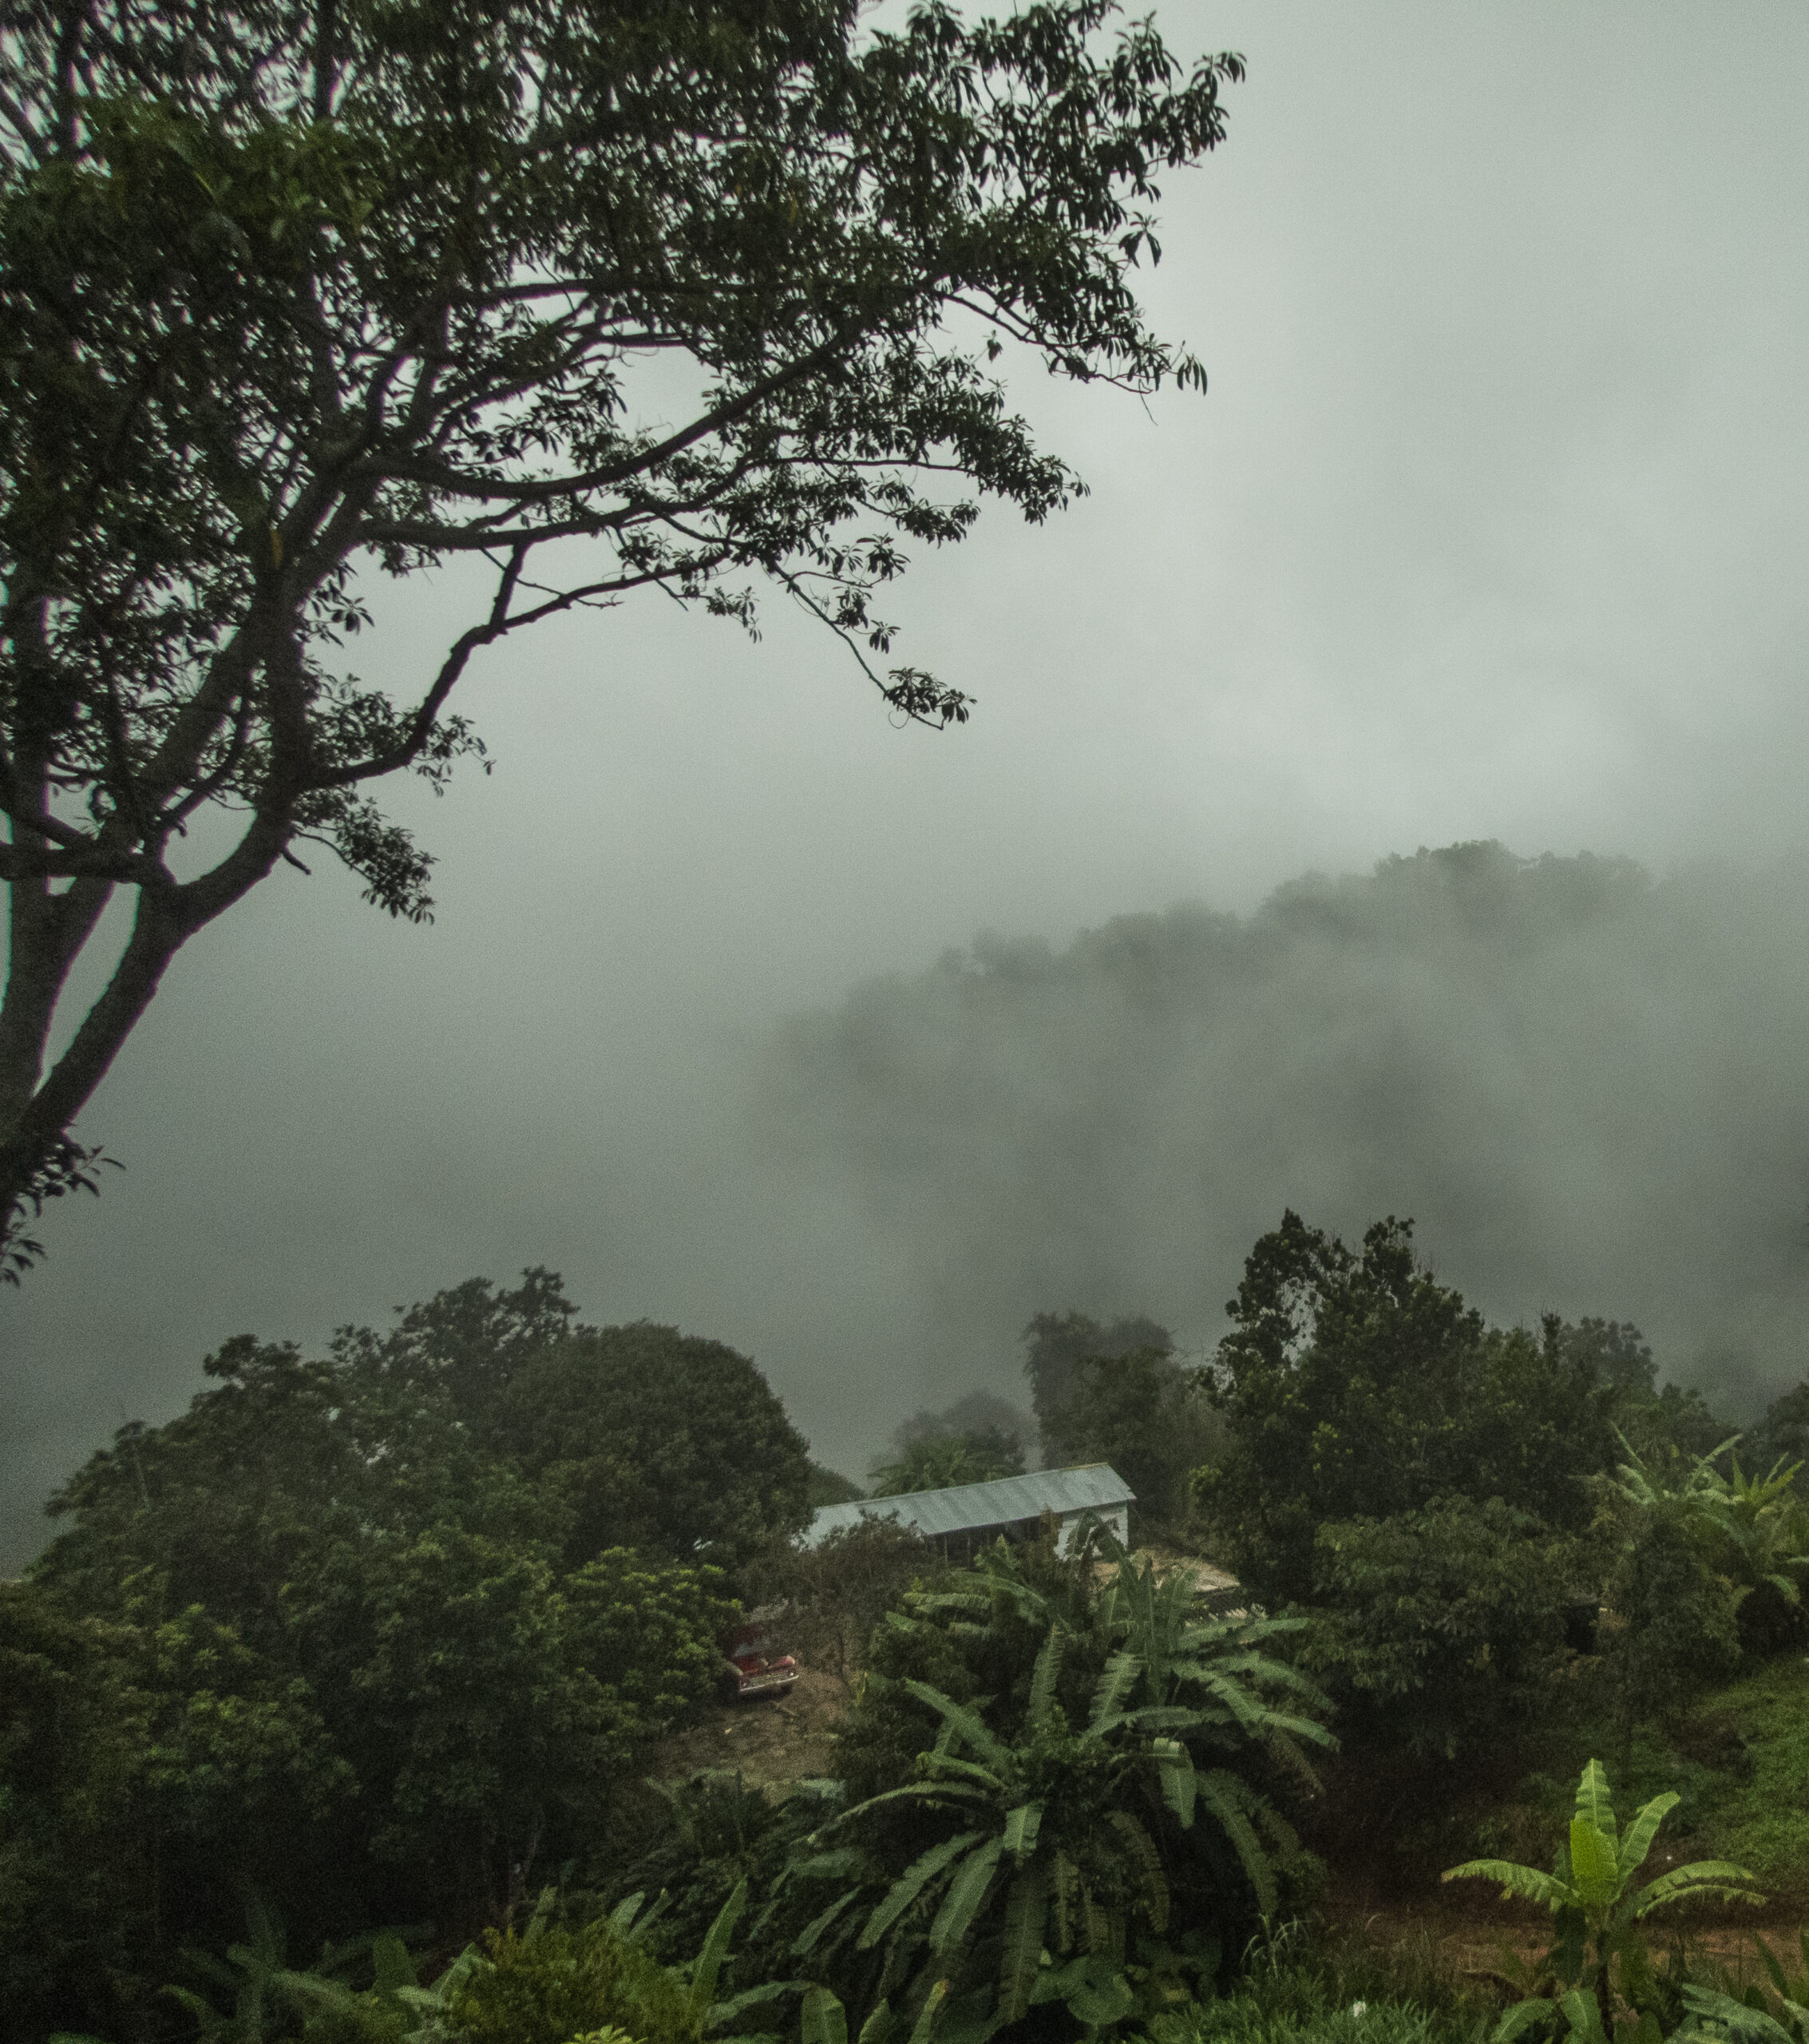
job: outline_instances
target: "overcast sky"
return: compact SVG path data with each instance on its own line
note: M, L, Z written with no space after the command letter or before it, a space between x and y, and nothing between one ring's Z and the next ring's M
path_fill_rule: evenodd
M1809 14L1799 6L1265 4L1162 6L1173 45L1244 53L1225 146L1165 194L1165 259L1147 294L1159 325L1201 354L1211 390L1151 404L1020 378L1014 395L1091 484L1091 496L1042 530L991 513L968 545L919 564L889 607L906 628L897 654L978 695L974 723L947 736L893 729L835 644L772 607L761 644L654 598L494 652L465 690L497 766L414 807L440 862L433 926L393 926L336 873L287 872L186 951L81 1127L129 1164L100 1202L47 1218L49 1263L0 1302L2 1564L29 1552L44 1491L125 1416L168 1417L198 1385L200 1356L239 1329L309 1344L469 1275L551 1263L592 1319L670 1319L753 1353L827 1456L853 1468L948 1373L894 1311L909 1258L858 1202L786 1205L746 1149L743 1056L782 1020L991 930L1063 941L1114 914L1194 899L1242 911L1304 869L1357 870L1419 845L1498 837L1518 852L1626 852L1660 871L1710 855L1753 869L1804 847L1809 513ZM432 661L449 611L445 592L389 600L365 671L404 687Z

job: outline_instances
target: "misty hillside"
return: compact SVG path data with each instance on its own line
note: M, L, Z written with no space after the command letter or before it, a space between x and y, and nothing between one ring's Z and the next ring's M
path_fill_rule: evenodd
M1148 1309L1195 1344L1212 1341L1245 1250L1286 1205L1348 1234L1385 1213L1415 1216L1426 1258L1494 1317L1527 1320L1544 1309L1637 1319L1673 1375L1716 1384L1733 1408L1809 1366L1809 909L1799 873L1779 870L1757 879L1701 869L1658 881L1629 862L1588 856L1519 860L1497 844L1466 844L1385 862L1371 877L1295 881L1245 918L1192 906L1116 919L1059 952L1039 942L985 939L920 976L871 981L837 1011L797 1020L773 1045L764 1076L769 1127L802 1175L855 1204L952 1349L1003 1357L1030 1312L1071 1305L1098 1313Z

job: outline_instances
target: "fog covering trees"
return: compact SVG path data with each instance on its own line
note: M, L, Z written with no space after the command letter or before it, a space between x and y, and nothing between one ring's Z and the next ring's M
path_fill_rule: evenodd
M882 31L845 0L562 10L530 0L245 0L236 6L28 0L0 14L0 765L11 920L0 1034L0 1226L13 1234L12 1280L34 1252L18 1213L93 1176L69 1131L184 944L311 840L339 857L392 916L426 916L430 858L372 799L374 783L413 773L436 786L481 743L448 702L473 656L544 619L651 588L750 624L754 581L769 577L844 638L895 713L940 725L967 715L968 696L916 669L881 667L892 636L873 600L916 546L959 541L988 495L1042 520L1078 485L1009 410L989 365L1011 342L1060 375L1146 392L1204 374L1145 322L1130 272L1160 254L1151 232L1156 176L1221 140L1221 85L1241 73L1234 57L1181 69L1149 22L1110 34L1106 0L1065 1L972 26L939 6ZM457 563L481 576L484 597L392 693L359 677L343 646L366 623L370 576L409 576ZM117 889L135 891L132 926L104 988L44 1071L63 991Z
M1809 891L1794 868L1750 877L1701 867L1657 878L1628 861L1587 855L1523 860L1489 842L1390 858L1368 877L1300 878L1245 917L1189 905L1114 920L1061 948L991 937L919 973L869 982L836 1009L799 1019L775 1039L760 1077L766 1158L789 1160L798 1190L859 1212L885 1253L922 1345L1010 1388L1019 1333L1031 1314L1154 1315L1197 1360L1212 1345L1248 1246L1290 1206L1353 1239L1380 1214L1415 1218L1418 1253L1497 1323L1535 1325L1542 1312L1639 1323L1668 1377L1712 1384L1716 1410L1746 1418L1809 1366Z

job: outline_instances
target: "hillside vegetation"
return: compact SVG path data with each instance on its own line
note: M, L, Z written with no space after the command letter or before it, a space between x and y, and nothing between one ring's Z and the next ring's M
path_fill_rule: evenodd
M1044 1537L983 1547L962 1567L889 1521L803 1541L811 1494L855 1487L817 1468L754 1364L720 1344L650 1325L590 1329L544 1270L509 1291L475 1279L408 1310L389 1333L346 1329L323 1358L243 1338L208 1361L211 1387L165 1427L127 1426L53 1500L57 1535L25 1582L0 1586L0 1935L9 2010L29 2026L152 2044L197 2035L331 2044L565 2044L614 2027L640 2044L788 2034L835 2044L852 2021L873 2044L979 2044L989 2037L1345 2035L1354 1999L1392 2035L1472 2037L1504 1991L1476 1934L1507 1937L1531 1999L1668 2037L1732 1979L1712 1908L1809 1910L1809 1504L1799 1486L1809 1386L1789 1392L1744 1437L1659 1372L1637 1329L1603 1319L1494 1326L1416 1258L1410 1223L1385 1218L1352 1246L1289 1212L1246 1257L1226 1338L1202 1368L1147 1315L1102 1324L1071 1308L1032 1319L1023 1351L1034 1423L992 1398L915 1418L873 1472L894 1492L1025 1459L1112 1460L1137 1476L1132 1555L1098 1530L1067 1559ZM1625 1937L1587 1963L1565 1923L1466 1898L1467 1935L1435 1951L1457 1906L1436 1876L1462 1860L1549 1866L1582 1777L1661 1811L1651 1876L1702 1859L1695 1957ZM806 1674L782 1705L716 1701L732 1628L752 1606L775 1609ZM1201 1554L1236 1570L1241 1605L1199 1598Z

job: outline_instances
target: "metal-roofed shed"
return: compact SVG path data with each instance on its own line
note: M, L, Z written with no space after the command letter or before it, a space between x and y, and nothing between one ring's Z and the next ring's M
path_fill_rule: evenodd
M891 1519L944 1543L957 1539L967 1547L982 1538L1026 1536L1048 1512L1057 1523L1059 1551L1067 1551L1081 1515L1091 1511L1120 1541L1128 1543L1128 1507L1135 1494L1109 1464L1093 1464L890 1497L848 1502L817 1509L806 1539L813 1546L837 1531L853 1528L865 1519Z

